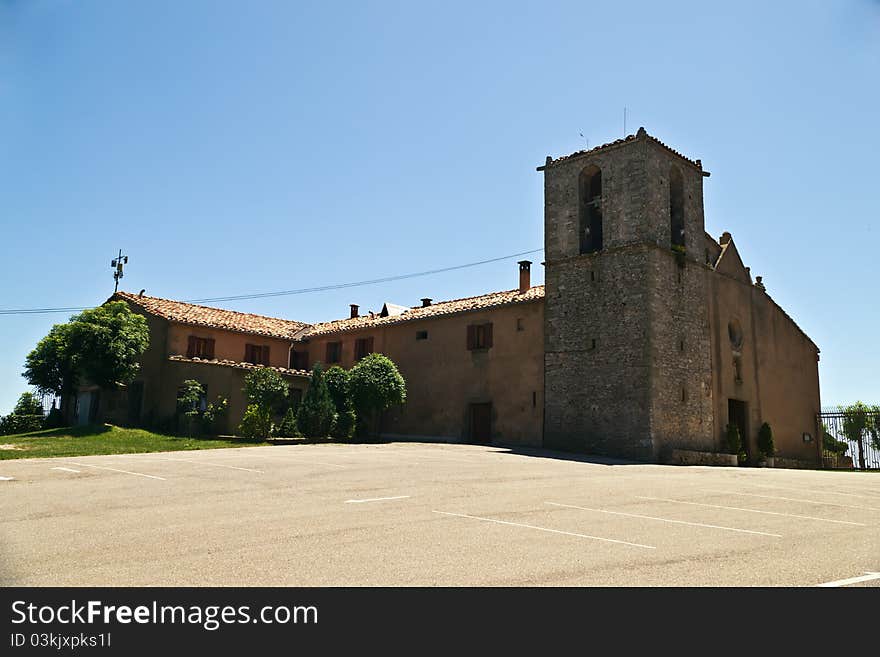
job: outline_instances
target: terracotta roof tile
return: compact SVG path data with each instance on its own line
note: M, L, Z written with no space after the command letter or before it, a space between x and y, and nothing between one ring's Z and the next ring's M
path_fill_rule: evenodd
M478 296L435 303L426 307L420 306L409 308L405 313L383 317L378 314L372 316L366 315L355 318L350 318L315 324L302 335L304 339L325 335L375 327L379 327L430 318L509 305L538 301L544 299L544 285L533 286L523 294L517 289L486 294Z
M702 170L702 164L700 160L693 160L689 158L647 133L644 128L640 128L638 132L634 135L628 135L623 138L597 146L593 148L577 151L568 155L562 156L555 159L548 157L546 164L537 168L540 171L547 167L560 162L580 157L589 154L594 154L605 149L636 140L642 137L649 139L655 143L701 170Z
M202 364L209 365L230 367L251 370L265 368L271 369L285 375L309 377L310 371L285 368L281 367L273 367L241 362L225 359L210 359L190 358L179 355L172 355L167 358L170 361Z
M283 339L293 339L299 333L308 328L308 324L291 320L282 319L204 306L154 297L140 296L126 292L117 292L111 299L122 299L145 310L149 313L168 320L185 324L214 328Z

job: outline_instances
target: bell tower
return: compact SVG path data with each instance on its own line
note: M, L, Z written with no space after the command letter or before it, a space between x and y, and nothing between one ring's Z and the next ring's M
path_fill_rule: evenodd
M691 161L640 129L637 134L588 150L555 159L549 158L543 167L545 194L545 409L544 442L546 447L652 461L659 460L668 448L712 449L711 367L702 189L705 173L699 160Z

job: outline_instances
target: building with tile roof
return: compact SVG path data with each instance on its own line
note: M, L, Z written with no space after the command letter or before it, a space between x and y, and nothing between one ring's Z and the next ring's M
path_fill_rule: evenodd
M753 279L728 232L716 240L704 231L702 162L680 154L641 128L635 135L547 161L543 166L545 207L545 285L531 286L531 262L519 262L517 288L438 303L426 298L411 306L386 302L381 309L365 312L352 303L348 317L312 324L121 292L113 296L148 318L152 343L142 362L142 375L112 404L81 404L116 420L136 423L169 421L175 414L177 388L186 377L206 383L208 399L219 393L230 398L230 432L245 409L240 387L246 374L258 367L272 367L289 381L295 398L308 387L309 369L317 362L349 368L368 353L381 352L395 360L408 385L407 403L383 417L382 432L388 438L479 442L570 450L649 461L727 462L727 425L737 426L748 458L757 459L756 433L763 422L771 424L779 454L790 463L815 463L818 457L818 347L769 295L762 278Z

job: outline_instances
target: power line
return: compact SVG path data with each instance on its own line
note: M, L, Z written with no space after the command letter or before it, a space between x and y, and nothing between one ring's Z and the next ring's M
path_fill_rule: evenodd
M324 291L343 289L408 279L463 269L473 267L540 252L543 248L526 251L474 262L419 272L398 275L359 281L279 291L183 300L188 303L207 303L256 299L296 295ZM0 315L30 315L69 312L77 312L85 310L90 306L78 307L39 308L23 309L0 309Z

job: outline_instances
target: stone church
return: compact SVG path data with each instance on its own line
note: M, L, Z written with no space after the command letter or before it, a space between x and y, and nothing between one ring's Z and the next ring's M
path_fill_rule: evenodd
M702 164L673 150L640 128L638 133L605 145L553 159L538 168L545 178L545 286L530 285L531 262L519 262L517 288L468 298L437 302L427 297L416 305L389 303L366 313L353 303L343 319L314 324L219 309L124 292L113 295L147 318L152 338L138 379L120 393L81 389L76 406L79 422L101 419L132 424L157 422L175 415L177 389L184 379L201 380L212 400L218 393L230 399L230 433L243 413L242 378L253 367L274 367L288 379L295 397L308 386L308 369L316 362L349 367L369 352L382 352L396 362L407 382L408 402L384 418L383 429L389 439L442 440L551 448L646 461L710 462L725 449L725 429L729 422L740 427L748 452L755 454L758 428L766 421L772 428L779 462L797 465L818 463L820 450L816 418L819 411L818 347L769 295L759 276L753 280L729 232L714 240L704 229Z

